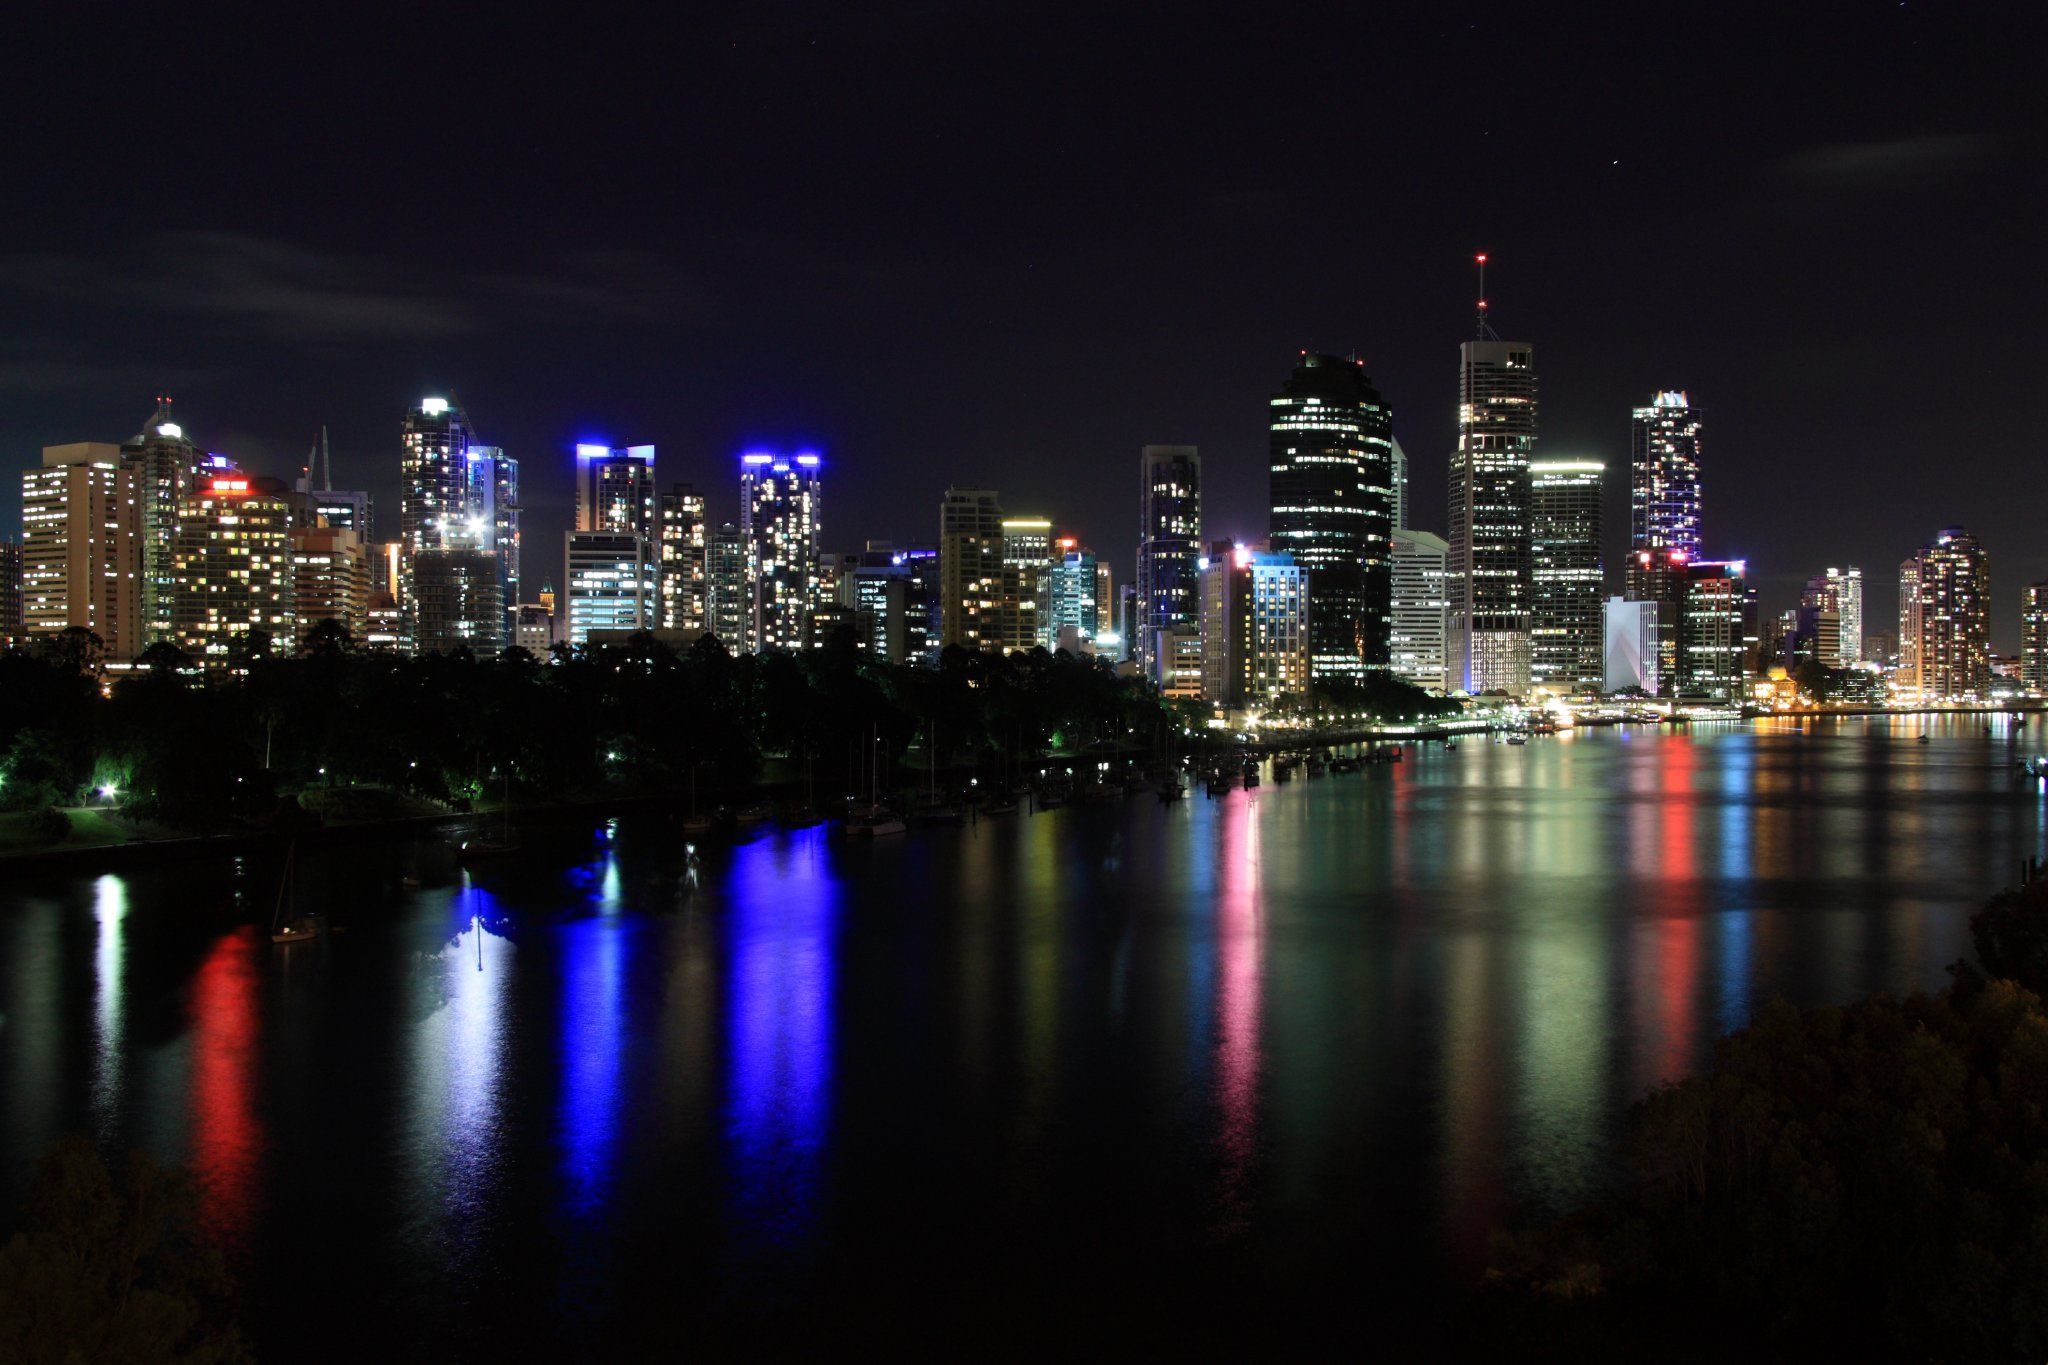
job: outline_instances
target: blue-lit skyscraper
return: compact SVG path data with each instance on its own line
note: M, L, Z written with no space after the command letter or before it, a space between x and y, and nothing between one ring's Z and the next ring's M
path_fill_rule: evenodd
M1141 520L1136 570L1137 611L1135 656L1146 662L1153 659L1158 631L1195 629L1200 614L1201 502L1202 466L1198 449L1192 446L1148 445L1141 449Z

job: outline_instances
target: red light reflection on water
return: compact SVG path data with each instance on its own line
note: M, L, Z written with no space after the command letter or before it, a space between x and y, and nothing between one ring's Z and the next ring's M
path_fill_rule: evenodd
M1258 1143L1263 971L1263 913L1261 900L1258 815L1255 801L1247 794L1233 794L1220 811L1221 888L1215 916L1219 964L1213 1073L1218 1120L1217 1143L1220 1152L1219 1233L1227 1235L1243 1231L1249 1219L1253 1199L1249 1187L1256 1163Z
M1661 902L1654 908L1655 1036L1660 1043L1652 1069L1657 1079L1676 1077L1691 1069L1695 1042L1701 907L1695 829L1698 799L1693 785L1700 755L1691 738L1671 737L1659 747L1661 781L1656 833L1659 875L1654 883Z
M257 928L244 926L218 940L194 976L189 1008L193 1032L190 1098L192 1110L191 1158L201 1194L200 1216L206 1228L231 1246L244 1247L252 1224L254 1188L263 1135L255 1100L261 1031L258 1002Z

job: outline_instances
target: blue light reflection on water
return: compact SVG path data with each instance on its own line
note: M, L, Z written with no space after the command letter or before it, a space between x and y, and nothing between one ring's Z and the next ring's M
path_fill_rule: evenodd
M1718 836L1722 877L1741 900L1723 907L1719 919L1719 996L1718 1025L1725 1033L1748 1023L1752 993L1751 938L1754 912L1748 882L1754 870L1752 837L1755 734L1739 732L1721 736L1716 747L1720 765L1720 825Z
M610 1188L616 1155L621 1098L625 961L634 927L623 915L621 879L616 849L607 841L594 874L588 912L561 923L557 937L561 979L559 1048L561 1079L558 1121L561 1138L559 1159L566 1190L566 1208L572 1215L587 1215L599 1210Z
M788 1246L802 1239L815 1221L832 1098L836 956L842 893L821 826L751 841L736 847L726 878L728 1042L725 1135L729 1156L728 1207L743 1240L761 1246Z

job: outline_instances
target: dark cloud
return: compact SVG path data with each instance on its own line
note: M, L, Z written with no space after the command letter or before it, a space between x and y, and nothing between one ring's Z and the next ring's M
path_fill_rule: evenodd
M1919 135L1882 141L1833 144L1804 149L1781 159L1776 167L1783 178L1808 187L1836 193L1886 193L1910 191L1933 185L1993 160L2000 148L1996 138L1977 134Z

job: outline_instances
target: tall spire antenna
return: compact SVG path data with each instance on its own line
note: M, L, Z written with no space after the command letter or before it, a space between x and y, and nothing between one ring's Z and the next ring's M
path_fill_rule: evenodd
M322 424L320 444L323 470L323 489L332 490L334 486L332 478L331 463L331 451L329 445L327 424Z
M1488 309L1485 286L1485 270L1488 257L1486 253L1478 253L1475 258L1478 275L1479 293L1476 308L1476 338L1482 340L1499 340L1489 324Z

